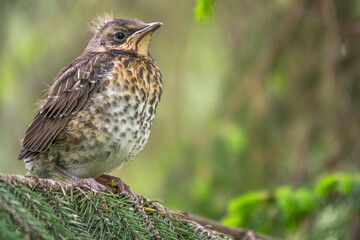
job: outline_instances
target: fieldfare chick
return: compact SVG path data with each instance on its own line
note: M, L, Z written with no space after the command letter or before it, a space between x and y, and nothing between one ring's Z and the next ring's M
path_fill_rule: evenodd
M74 60L59 72L54 81L49 93L40 110L27 130L18 159L24 161L29 172L45 178L50 177L50 172L59 172L66 176L79 181L83 181L95 188L99 188L99 184L93 179L134 158L144 147L149 136L151 127L162 92L162 78L158 65L151 56L149 50L151 34L163 24L159 22L147 24L139 20L122 18L114 19L109 16L95 24L93 29L94 35L88 44L83 54Z

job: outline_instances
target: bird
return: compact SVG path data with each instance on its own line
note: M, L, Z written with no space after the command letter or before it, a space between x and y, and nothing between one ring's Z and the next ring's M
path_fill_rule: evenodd
M153 33L163 24L160 22L146 23L133 18L114 18L110 15L105 15L90 23L93 35L82 54L66 66L57 74L46 98L42 103L39 111L33 120L26 132L18 159L23 161L28 172L42 178L51 178L55 174L60 174L68 179L85 184L96 190L103 190L104 186L94 180L99 176L125 164L134 158L144 147L147 142L158 104L161 98L163 85L161 72L158 65L150 54L150 40Z

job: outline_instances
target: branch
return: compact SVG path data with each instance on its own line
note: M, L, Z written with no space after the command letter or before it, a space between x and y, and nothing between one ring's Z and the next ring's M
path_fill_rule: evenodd
M275 238L263 236L248 230L225 227L214 221L189 214L180 214L170 210L161 205L137 194L136 198L119 194L119 189L113 184L118 178L109 176L103 177L98 180L112 191L102 192L95 192L87 186L55 180L0 174L0 239L117 239L121 238L132 239L226 239L275 240Z
M245 229L228 227L223 225L218 222L188 213L184 213L184 218L197 223L205 227L209 227L210 229L214 231L223 233L232 236L236 240L246 239L253 240L281 240L278 238L272 237L259 234L254 232L250 230Z

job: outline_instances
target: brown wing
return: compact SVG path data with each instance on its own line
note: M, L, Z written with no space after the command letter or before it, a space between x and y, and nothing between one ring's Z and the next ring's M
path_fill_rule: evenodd
M76 114L81 109L92 94L98 91L101 84L101 79L106 71L111 65L108 54L104 53L98 54L90 53L86 53L75 60L67 66L58 74L47 98L40 111L36 116L27 131L23 142L23 146L18 158L20 160L37 153L46 151L50 146L56 137L66 125L71 116Z

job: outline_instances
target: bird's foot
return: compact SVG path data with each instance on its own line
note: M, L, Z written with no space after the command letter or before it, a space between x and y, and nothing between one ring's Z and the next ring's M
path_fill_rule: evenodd
M87 178L85 179L79 178L71 174L62 168L58 166L54 169L56 169L58 173L75 183L81 185L85 185L89 186L92 190L99 191L105 191L107 190L106 186L105 186L99 182L98 182L93 178Z
M98 181L106 185L110 185L111 187L115 187L120 193L121 194L125 196L129 196L131 198L135 200L139 199L139 196L132 191L129 185L124 182L121 178L108 175L105 174L95 179Z
M92 190L99 191L105 191L108 189L105 186L98 182L93 178L89 178L83 179L79 178L73 181L76 183L81 184L83 184L89 186Z

